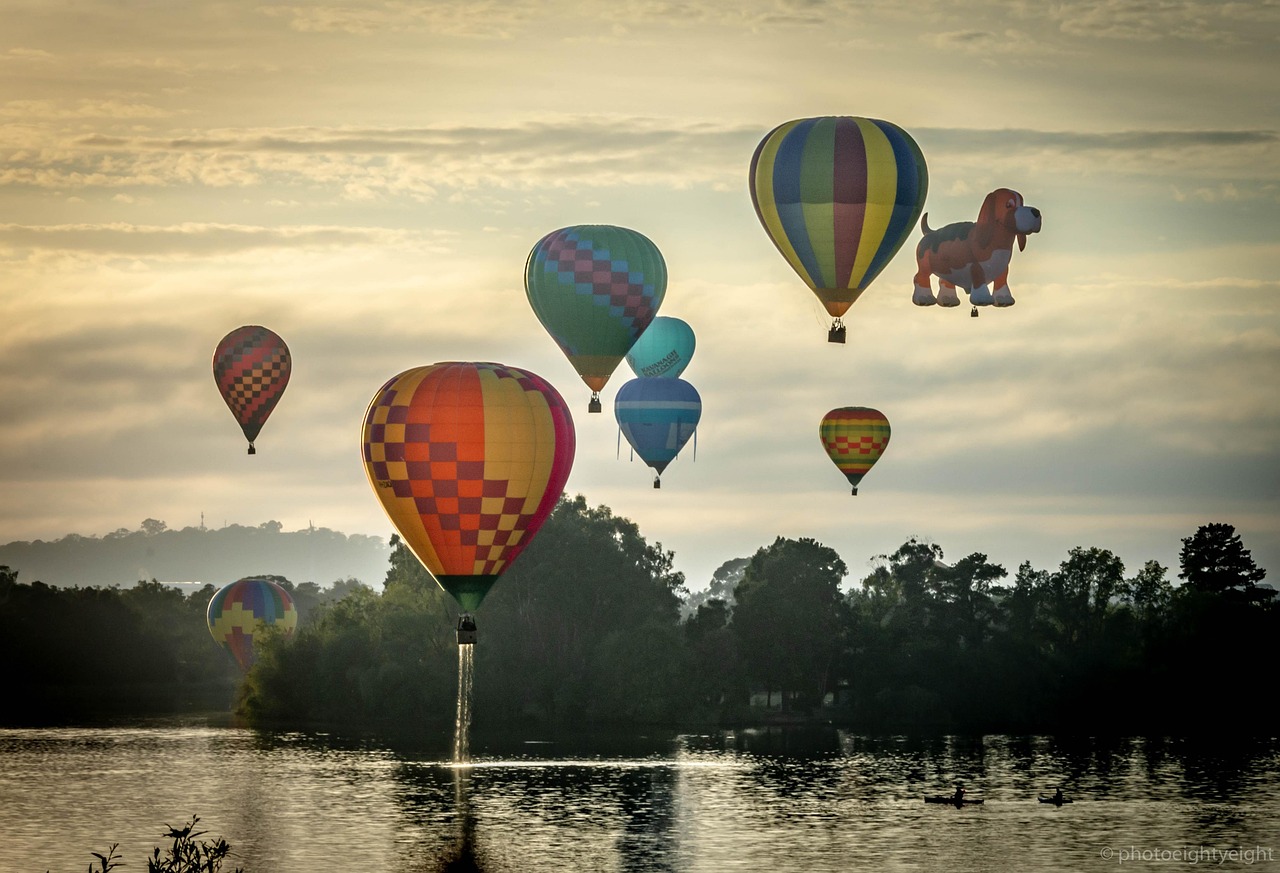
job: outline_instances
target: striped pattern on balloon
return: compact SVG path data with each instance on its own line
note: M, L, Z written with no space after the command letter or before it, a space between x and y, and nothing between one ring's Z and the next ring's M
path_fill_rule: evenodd
M867 407L843 407L828 411L819 424L819 437L824 450L852 487L852 494L857 496L859 483L880 458L889 443L891 432L889 421L880 411Z
M919 146L901 127L883 120L846 116L795 119L778 126L761 140L752 157L748 183L758 219L783 257L817 297L833 319L828 341L845 342L842 317L886 266L914 228L922 210L928 187L927 167Z

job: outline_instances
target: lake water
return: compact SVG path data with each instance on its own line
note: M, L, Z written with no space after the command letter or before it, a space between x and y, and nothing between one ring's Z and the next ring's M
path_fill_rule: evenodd
M165 827L198 814L209 837L224 836L246 873L315 873L326 870L392 873L476 868L493 873L584 871L1030 871L1202 868L1280 870L1280 742L1026 737L871 738L834 731L766 731L639 737L471 736L471 766L451 765L453 737L442 733L415 749L314 733L259 733L199 718L108 727L0 729L0 872L29 873L85 871L95 852L119 842L125 872L143 870ZM923 795L950 791L958 780L986 804L961 808L923 803ZM1074 802L1057 808L1037 801L1060 783Z

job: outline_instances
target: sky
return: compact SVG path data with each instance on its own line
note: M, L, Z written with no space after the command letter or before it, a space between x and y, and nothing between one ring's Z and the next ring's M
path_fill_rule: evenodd
M566 489L635 522L647 540L671 551L691 590L705 587L718 566L785 537L811 537L839 552L855 581L912 536L941 546L949 562L978 551L1013 574L1022 562L1053 571L1075 547L1110 549L1132 575L1153 559L1177 573L1180 541L1211 521L1233 524L1259 565L1280 575L1280 2L1200 0L1066 0L1062 3L851 0L432 2L373 0L327 3L0 0L0 542L102 535L155 518L174 528L269 522L389 537L392 530L365 477L358 446L364 409L385 380L410 367L450 360L498 361L535 371L556 386L574 413L578 452ZM1043 230L1011 259L1012 309L913 307L915 233L848 314L848 343L826 343L827 314L769 241L753 211L746 178L755 144L781 122L822 114L888 119L913 135L928 162L930 225L973 219L987 191L1010 186L1043 213ZM604 414L587 414L588 390L533 314L522 287L525 257L544 233L572 224L617 224L645 233L665 255L670 281L660 311L692 325L698 348L684 375L704 401L697 439L651 488L652 473L621 444L610 401L631 373L624 362L603 391ZM258 323L285 337L293 356L293 377L251 457L211 378L212 351L224 333ZM874 406L892 421L892 443L854 496L817 441L818 421L835 406Z

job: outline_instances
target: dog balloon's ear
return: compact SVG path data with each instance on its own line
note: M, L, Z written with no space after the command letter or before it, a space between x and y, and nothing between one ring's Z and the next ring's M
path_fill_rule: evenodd
M996 202L997 192L993 191L986 196L979 214L975 229L975 239L980 248L984 250L989 250L995 230L996 212Z

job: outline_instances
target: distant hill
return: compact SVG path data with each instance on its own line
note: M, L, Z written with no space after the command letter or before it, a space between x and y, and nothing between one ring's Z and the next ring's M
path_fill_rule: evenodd
M339 579L354 578L372 587L380 587L388 568L390 549L388 541L365 535L347 535L321 527L285 532L279 522L269 521L257 527L231 525L217 529L198 527L170 530L161 522L148 518L139 531L122 529L99 538L70 534L53 541L13 542L0 546L0 564L18 572L21 583L40 581L53 586L130 586L140 580L155 580L165 583L225 584L250 575L277 575L299 584L307 581L326 586Z

